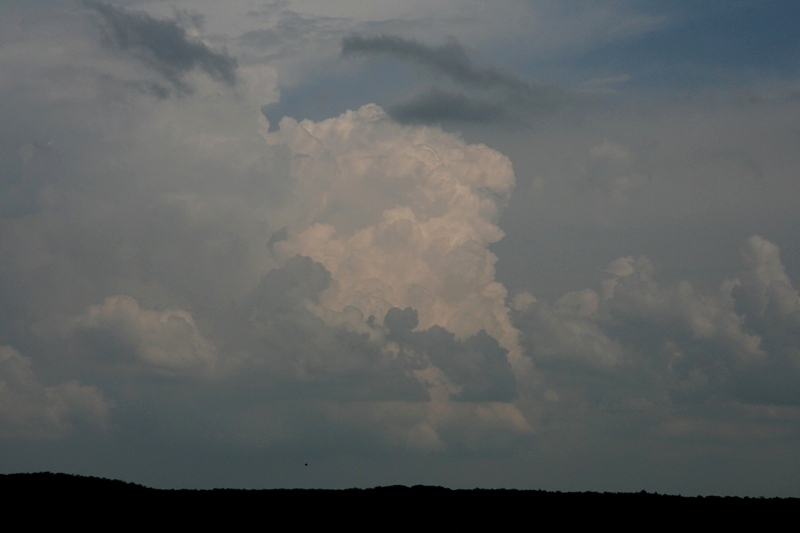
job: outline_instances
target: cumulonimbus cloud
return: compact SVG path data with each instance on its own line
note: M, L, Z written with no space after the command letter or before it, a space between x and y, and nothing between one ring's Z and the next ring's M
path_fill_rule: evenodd
M400 417L418 419L419 423L400 432L398 440L423 449L446 447L454 442L445 434L470 419L472 435L482 434L487 428L512 434L529 432L532 426L513 401L518 395L517 382L531 377L517 340L518 333L510 321L505 288L495 280L495 257L487 247L504 236L496 221L514 186L514 170L505 156L483 145L469 145L457 136L435 128L397 125L379 106L369 105L320 122L283 119L276 131L262 133L269 145L286 147L291 155L290 171L295 188L291 205L276 221L281 238L270 239L270 247L281 264L295 263L293 270L315 271L297 257L311 258L328 274L327 280L315 274L309 281L321 291L304 296L306 308L331 327L341 327L370 338L377 352L370 357L376 362L387 355L385 368L395 367L428 390L429 402L396 406ZM360 426L386 407L379 402L356 416L337 414ZM340 362L339 367L365 368L361 346ZM260 298L263 320L270 321L264 305L285 301L285 297ZM269 274L261 283L265 291L275 284ZM320 360L312 366L322 371L326 365ZM386 431L384 419L373 430ZM336 349L328 348L334 362ZM299 312L280 304L289 313Z
M293 150L292 173L302 196L297 209L306 216L289 227L288 237L272 245L283 258L303 254L323 264L332 275L333 285L321 296L322 305L338 312L351 305L381 321L390 307L417 309L421 328L438 325L464 337L484 329L513 350L513 329L508 322L504 288L494 280L495 257L486 246L504 236L495 222L513 187L514 175L509 159L483 145L469 145L453 135L436 128L413 128L394 124L380 107L371 105L322 122L283 120L277 132L265 134L269 144L283 144Z

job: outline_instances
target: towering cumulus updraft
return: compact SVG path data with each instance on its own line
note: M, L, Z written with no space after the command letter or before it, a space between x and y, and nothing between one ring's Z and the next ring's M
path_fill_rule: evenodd
M513 365L519 357L516 332L509 320L505 288L494 280L496 258L486 246L504 237L495 221L514 184L514 172L507 157L483 145L469 145L456 136L436 128L400 126L389 119L380 106L370 105L318 123L283 118L277 132L264 134L270 144L285 144L292 151L291 170L296 186L295 202L283 221L288 228L287 238L275 244L275 250L283 260L298 254L313 258L331 272L333 282L321 298L321 308L331 311L358 310L366 320L371 316L380 323L391 307L412 308L418 312L420 330L438 325L463 338L484 330L506 347Z

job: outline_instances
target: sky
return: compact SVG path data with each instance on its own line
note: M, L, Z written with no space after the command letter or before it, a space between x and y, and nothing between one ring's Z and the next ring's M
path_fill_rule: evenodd
M0 473L52 471L115 478L162 488L335 488L403 485L800 497L800 209L800 4L793 1L509 1L247 0L4 0L0 5L0 448Z

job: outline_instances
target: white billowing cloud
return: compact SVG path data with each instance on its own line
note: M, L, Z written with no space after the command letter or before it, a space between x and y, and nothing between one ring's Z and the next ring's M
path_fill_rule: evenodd
M95 387L83 385L74 380L65 381L53 386L44 386L33 372L30 358L23 356L11 346L1 346L0 351L0 439L28 439L57 438L69 433L76 425L103 426L109 418L113 404Z
M102 350L96 350L100 356L121 358L141 362L152 372L164 375L188 374L206 376L211 376L220 371L217 350L198 330L191 313L180 309L170 309L159 311L142 309L136 300L127 296L115 296L107 298L102 304L90 306L84 314L74 320L73 328L88 342L101 342L108 338L112 342Z
M322 122L282 120L279 131L265 135L270 144L285 144L292 150L292 176L296 181L302 219L289 224L288 238L276 244L275 249L283 258L303 254L323 264L332 276L334 283L321 297L323 307L340 312L350 305L380 321L391 307L411 307L418 311L420 328L443 326L462 338L484 329L509 349L515 348L514 332L508 320L504 287L494 280L496 258L486 247L504 236L495 221L514 184L513 168L506 157L482 145L468 145L456 136L434 128L400 126L390 121L380 107L369 105Z

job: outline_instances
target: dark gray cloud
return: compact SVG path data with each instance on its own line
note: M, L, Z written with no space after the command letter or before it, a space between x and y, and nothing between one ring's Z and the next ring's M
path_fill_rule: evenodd
M459 84L484 89L498 88L523 92L531 90L529 83L492 66L475 66L459 42L451 38L445 45L433 47L411 40L395 36L385 35L373 37L365 37L358 35L352 35L342 39L342 56L363 55L385 55L412 62L448 77Z
M284 312L302 304L305 299L317 302L320 294L328 287L331 281L331 275L323 266L307 257L297 255L288 260L283 268L272 270L263 277L251 296L253 300L253 312L262 315L269 315L278 312Z
M417 124L451 122L484 124L485 123L500 123L506 125L522 125L529 124L533 118L554 109L564 101L566 96L564 92L554 88L542 88L523 94L508 94L487 98L462 92L449 92L433 86L428 90L418 94L403 102L389 106L388 111L391 117L401 123Z
M229 337L228 345L255 355L250 364L260 369L268 368L271 374L268 379L254 377L254 373L242 379L246 382L256 379L261 387L268 389L274 387L276 375L295 384L297 395L322 396L343 399L400 400L427 401L427 392L407 371L416 365L411 357L393 357L367 334L327 325L307 309L308 302L317 303L321 294L332 282L331 275L324 266L308 257L295 255L282 266L267 272L246 299L243 307L229 310L237 317L238 325L233 327L235 334Z
M405 102L393 105L389 109L390 116L401 123L424 123L445 121L490 122L504 119L508 116L503 107L494 103L472 99L461 92L453 93L434 87L428 91L417 95Z
M383 321L388 333L387 338L399 343L404 356L418 361L418 366L423 367L433 364L442 370L454 384L460 387L460 391L453 395L455 400L464 401L493 401L508 402L516 399L516 384L512 369L507 357L508 351L501 347L498 342L483 330L459 342L452 333L441 327L435 326L423 331L413 331L418 325L417 312L411 308L391 308Z
M183 24L197 25L202 21L196 16L186 14L173 20L160 20L143 13L127 11L97 0L83 0L83 4L102 16L102 21L110 43L117 48L125 51L161 74L171 83L178 92L191 92L190 88L183 79L184 75L192 70L199 69L218 81L231 85L236 83L237 60L225 53L213 51L203 43L190 39Z
M410 39L387 35L372 37L352 35L342 39L342 56L386 56L413 63L448 78L464 90L454 92L435 87L414 96L410 99L389 107L390 115L396 120L403 123L469 122L476 123L499 122L524 122L534 113L553 108L565 100L567 94L558 88L540 86L503 71L491 65L476 66L462 46L452 38L442 46L429 46Z

